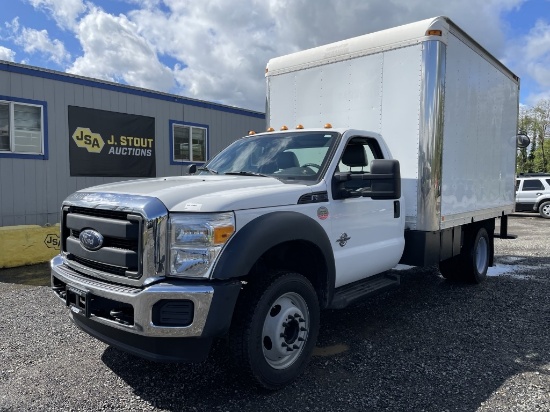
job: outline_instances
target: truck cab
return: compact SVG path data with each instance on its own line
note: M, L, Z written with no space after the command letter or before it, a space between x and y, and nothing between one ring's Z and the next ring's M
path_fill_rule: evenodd
M376 276L394 267L400 260L404 246L404 221L399 165L379 135L363 131L327 129L291 130L251 135L235 141L193 176L141 180L103 185L77 192L63 203L62 253L52 261L52 288L69 308L72 319L82 329L109 344L148 359L167 361L194 361L206 357L213 339L229 334L232 347L252 346L261 340L262 348L256 354L266 376L256 379L264 387L279 388L300 372L311 352L319 326L319 309L345 306L360 297L398 284L397 278ZM250 342L250 330L243 334L245 327L260 333ZM256 364L247 357L238 361L252 365ZM273 296L255 295L272 290Z

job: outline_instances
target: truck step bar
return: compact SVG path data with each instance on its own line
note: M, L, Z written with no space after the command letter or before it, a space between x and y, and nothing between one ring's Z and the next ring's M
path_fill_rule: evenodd
M367 278L368 279L344 286L336 290L330 309L340 309L346 307L350 304L360 299L380 293L380 292L399 287L400 283L400 277L398 274L390 273L383 273L383 274Z

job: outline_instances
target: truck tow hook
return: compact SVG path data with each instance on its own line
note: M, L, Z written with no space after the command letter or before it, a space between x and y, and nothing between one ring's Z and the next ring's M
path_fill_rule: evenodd
M117 322L124 325L129 325L129 323L123 319L124 314L123 311L114 309L109 312L110 317L111 316Z

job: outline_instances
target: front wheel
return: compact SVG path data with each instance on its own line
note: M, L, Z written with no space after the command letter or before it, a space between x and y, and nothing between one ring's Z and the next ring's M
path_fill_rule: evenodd
M544 201L539 207L539 213L541 217L550 219L550 201Z
M299 273L279 272L272 276L266 277L267 281L247 284L239 301L233 319L229 339L230 350L237 370L248 380L252 381L259 386L271 390L280 389L295 380L304 370L311 356L318 335L320 319L320 311L317 295L311 283Z

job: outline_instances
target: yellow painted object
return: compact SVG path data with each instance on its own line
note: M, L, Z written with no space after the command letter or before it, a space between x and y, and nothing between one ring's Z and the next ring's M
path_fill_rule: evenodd
M47 262L60 252L60 229L58 223L57 225L44 227L37 225L29 225L0 227L0 268L8 268Z

